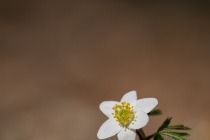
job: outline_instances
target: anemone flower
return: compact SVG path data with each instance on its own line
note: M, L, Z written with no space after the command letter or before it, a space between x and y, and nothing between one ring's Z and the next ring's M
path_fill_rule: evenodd
M101 103L99 107L102 112L108 117L108 120L103 123L99 129L98 133L97 134L98 139L104 139L108 138L117 134L118 139L121 140L135 140L136 134L136 129L139 129L143 127L148 123L149 119L148 115L146 114L149 113L158 103L158 102L156 98L145 98L137 100L137 96L136 91L130 91L123 96L120 102L114 101L105 101Z

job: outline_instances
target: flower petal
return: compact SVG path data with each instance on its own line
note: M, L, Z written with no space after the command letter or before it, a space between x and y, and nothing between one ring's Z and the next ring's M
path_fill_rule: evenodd
M110 137L113 136L119 132L122 128L116 121L115 119L108 119L107 121L103 123L101 127L100 127L98 132L97 135L98 139L105 139Z
M112 116L113 111L112 107L116 104L119 104L119 102L115 101L105 101L101 103L99 107L102 112L107 116L109 117L109 118L113 116L113 114Z
M135 140L136 134L133 130L126 129L122 129L118 134L117 137L118 135L118 140Z
M131 91L127 93L122 97L121 102L125 101L126 102L131 103L129 104L134 105L136 102L137 98L136 91Z
M139 129L143 127L148 123L149 119L148 115L146 115L148 114L142 111L138 111L136 112L134 117L136 117L134 119L129 126L129 128L134 129Z
M137 100L135 108L135 111L137 111L141 110L145 112L145 113L149 113L158 103L158 100L155 98L145 98Z

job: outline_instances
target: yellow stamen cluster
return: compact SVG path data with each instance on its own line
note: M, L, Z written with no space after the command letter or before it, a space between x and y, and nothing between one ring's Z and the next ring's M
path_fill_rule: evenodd
M125 102L120 103L122 104L116 104L112 109L115 111L112 113L117 122L119 122L122 126L126 126L133 120L134 116L133 105L132 107L129 103Z

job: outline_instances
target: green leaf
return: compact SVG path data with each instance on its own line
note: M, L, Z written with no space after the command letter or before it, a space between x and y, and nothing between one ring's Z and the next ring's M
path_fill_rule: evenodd
M166 140L159 134L157 134L154 136L154 140Z
M154 140L159 140L158 135L155 135L154 138Z
M172 119L172 117L168 118L167 118L158 129L158 130L155 134L154 136L154 140L165 140L165 138L163 136L169 137L174 139L175 140L186 140L186 137L190 135L187 133L182 132L168 131L165 130L191 130L190 128L183 125L171 125L171 126L169 125Z
M174 126L169 126L164 129L177 130L190 130L192 129L183 125L172 125Z
M158 136L158 140L164 140L164 139L159 133Z
M151 111L147 114L150 115L161 115L162 113L163 112L159 109L155 109Z
M169 126L167 125L169 125L172 118L172 117L168 118L167 118L158 129L158 132L161 131L167 127Z
M185 137L190 135L188 133L176 132L160 132L161 136L162 135L168 136L176 140L186 140Z

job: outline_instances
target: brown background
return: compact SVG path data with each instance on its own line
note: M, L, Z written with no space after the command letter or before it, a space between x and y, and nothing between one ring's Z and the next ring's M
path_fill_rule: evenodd
M64 0L60 1L44 0L29 1L25 0L0 0L0 140L97 140L96 134L100 125L107 119L98 108L101 101L108 100L120 100L123 94L131 90L137 90L139 98L150 97L156 97L160 101L157 107L163 109L163 116L151 117L149 124L144 128L147 134L154 132L163 120L169 116L173 117L173 124L184 124L192 128L190 140L210 140L210 73L210 35L210 12L209 3L202 1L168 2L146 1L142 2L125 0L117 1L76 1ZM112 140L117 139L113 136Z

